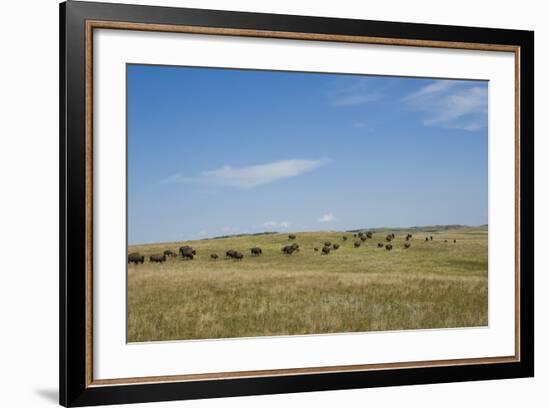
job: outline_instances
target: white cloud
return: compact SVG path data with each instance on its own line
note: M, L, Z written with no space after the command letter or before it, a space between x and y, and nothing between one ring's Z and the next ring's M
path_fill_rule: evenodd
M203 230L199 232L198 235L202 237L206 236L209 234L205 231Z
M269 163L237 168L230 166L225 166L218 169L201 172L198 176L192 177L185 177L179 174L169 177L163 181L167 183L184 182L195 182L223 186L246 188L251 188L271 183L283 179L297 176L314 170L327 163L327 160L315 160L294 159L273 162Z
M469 131L479 130L487 125L487 88L482 86L476 85L459 81L445 80L438 80L403 98L403 101L410 105L414 109L426 112L427 117L423 121L424 125L429 126L436 126L453 129L461 129Z
M262 224L262 226L268 228L281 229L285 229L289 227L290 225L290 223L286 221L276 222L278 221L267 221Z
M371 84L372 84L369 78L362 78L357 80L352 84L342 88L340 88L329 93L331 101L331 105L336 107L347 106L352 106L359 105L378 100L382 98L382 94L376 90L372 89Z
M452 88L456 85L456 81L444 80L437 80L415 92L412 93L404 97L403 100L408 101L416 102L420 100L425 100L435 95L435 96Z
M324 214L319 218L316 220L320 223L324 223L331 222L335 220L335 218L333 214L329 212Z

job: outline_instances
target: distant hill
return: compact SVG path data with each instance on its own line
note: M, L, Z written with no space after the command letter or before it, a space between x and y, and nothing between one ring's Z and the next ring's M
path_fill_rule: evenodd
M355 233L369 231L375 232L378 231L385 231L389 230L398 231L416 231L433 232L451 230L461 229L476 228L486 228L489 226L486 224L476 226L456 224L452 224L448 225L435 225L423 226L401 227L390 227L368 228L363 228L351 230L347 230L346 232L351 232Z
M204 238L204 240L213 239L222 239L238 237L253 236L258 236L267 235L278 234L278 232L268 231L267 232L251 233L234 234L228 235L217 236L209 238Z
M370 231L374 232L381 231L416 231L433 232L451 230L473 228L487 228L487 224L478 226L474 226L455 224L450 225L435 225L423 226L401 227L389 227L367 228L362 228L347 230L344 232L356 233ZM238 237L257 236L280 234L286 233L288 232L265 231L267 232L233 234L224 235L201 239L201 240L220 239L234 238ZM300 233L300 231L289 231L288 233Z

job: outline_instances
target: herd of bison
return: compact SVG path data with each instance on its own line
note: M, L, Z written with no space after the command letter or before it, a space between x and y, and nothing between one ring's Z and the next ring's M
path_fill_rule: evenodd
M149 261L155 263L163 263L170 257L176 257L179 255L168 248L163 253L153 254L149 256ZM321 255L329 255L331 251L335 251L340 248L340 244L325 241L322 246L313 248L313 252L321 252ZM356 239L353 243L353 248L359 248L366 241L373 238L373 232L359 232L352 235ZM184 259L189 260L193 260L196 255L196 250L189 246L183 246L179 248L179 254ZM300 251L300 245L294 242L281 248L282 255L290 255ZM390 252L393 248L392 241L397 237L392 233L385 236L386 244L380 242L376 243L378 248L384 248ZM225 258L237 261L244 259L244 253L232 249L228 249L225 254ZM128 255L128 263L143 264L145 260L145 256L137 252L133 252ZM261 247L252 247L250 251L252 257L263 255ZM408 233L405 237L404 249L410 249L412 234ZM215 253L210 253L210 260L216 260L220 257ZM296 241L296 235L290 234L288 237L289 241ZM433 236L425 237L425 242L433 241ZM349 238L345 235L342 236L343 245ZM455 238L452 243L457 243ZM447 238L443 242L448 243Z

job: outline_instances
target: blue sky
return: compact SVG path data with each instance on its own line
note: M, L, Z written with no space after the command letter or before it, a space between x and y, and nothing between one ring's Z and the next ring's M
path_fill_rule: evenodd
M484 225L488 220L487 82L394 77L135 65L128 66L128 243L163 242L204 238L221 235L267 231L339 230L386 226L414 226L440 224Z

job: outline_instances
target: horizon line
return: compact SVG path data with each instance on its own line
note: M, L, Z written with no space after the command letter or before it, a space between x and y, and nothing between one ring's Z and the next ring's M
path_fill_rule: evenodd
M435 228L433 227L475 228L488 227L488 223L482 224L435 224L406 226L388 226L374 227L339 230L330 230L326 229L314 230L290 231L270 231L248 232L229 234L216 235L211 237L207 237L194 239L187 239L172 241L157 241L153 242L127 243L127 246L163 244L170 244L193 241L203 241L217 239L225 239L239 237L259 235L268 235L281 234L286 235L290 234L309 233L321 232L334 233L338 232L343 233L349 233L372 230L372 231L389 230L393 229L398 230Z

